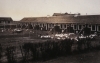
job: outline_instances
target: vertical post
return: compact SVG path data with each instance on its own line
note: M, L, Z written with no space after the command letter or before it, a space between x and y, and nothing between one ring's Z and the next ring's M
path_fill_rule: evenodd
M5 28L5 20L4 22L4 30Z

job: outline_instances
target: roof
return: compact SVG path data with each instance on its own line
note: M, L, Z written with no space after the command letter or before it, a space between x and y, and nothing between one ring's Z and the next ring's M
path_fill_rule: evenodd
M97 23L99 23L100 25L100 15L82 15L78 16L58 16L44 17L26 17L21 20L21 22L35 22L48 23L94 23L92 24Z
M11 17L0 17L0 21L13 21Z
M77 14L70 14L66 12L67 13L54 13L53 16L73 16Z

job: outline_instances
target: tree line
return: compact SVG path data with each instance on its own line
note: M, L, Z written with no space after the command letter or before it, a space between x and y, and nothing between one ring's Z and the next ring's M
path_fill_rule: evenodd
M95 42L95 39L87 38L78 38L78 39L77 41L73 39L58 40L56 41L57 40L53 40L49 41L49 40L44 42L40 42L36 43L37 42L32 43L28 42L30 43L24 43L23 45L19 46L19 50L21 51L22 58L21 56L22 60L20 60L24 63L30 60L34 61L38 61L40 60L44 61L50 59L61 56L65 56L77 53L81 53L89 51L95 49L100 49L100 44L95 46L96 45L92 45L95 44L93 43L97 44L97 42ZM3 51L2 44L0 44L0 59L3 57L2 53L5 53L6 59L7 57L7 62L10 63L17 63L18 61L16 59L15 54L16 56L15 52L17 51L15 51L17 47L15 46L6 47L5 52ZM0 60L1 62L2 63L2 60ZM93 42L94 40L94 43Z

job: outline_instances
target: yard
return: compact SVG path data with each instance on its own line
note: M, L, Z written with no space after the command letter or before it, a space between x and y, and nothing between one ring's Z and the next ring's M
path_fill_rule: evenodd
M7 58L6 53L7 51L6 50L7 46L9 48L10 47L14 47L15 48L14 55L15 59L16 57L17 62L21 61L23 59L22 56L22 52L20 48L20 46L24 45L26 43L40 43L38 44L45 42L46 42L47 43L44 43L47 45L42 44L44 45L41 46L45 46L47 49L48 44L52 49L53 48L55 47L54 45L57 45L56 44L56 43L57 41L58 43L59 41L60 43L61 44L57 43L59 44L59 46L63 47L67 46L65 44L67 43L63 42L60 42L61 41L59 40L60 41L57 40L56 42L53 42L52 41L51 39L42 39L37 36L40 35L46 35L50 33L46 31L40 31L34 30L36 31L30 30L24 30L24 32L20 33L15 33L9 32L9 33L5 31L4 33L3 31L0 37L0 43L3 49L2 58L1 57L2 62L7 62ZM91 44L93 47L100 46L100 38L99 40L100 37L96 37L96 40L92 41L91 40ZM53 61L53 62L57 61L58 63L58 61L62 62L63 59L62 60L58 58L53 60L51 59L52 60L42 61L38 61L35 63L39 63L37 62L42 63L40 62L44 63L48 63ZM76 44L78 43L74 43L71 48L71 49L76 50L77 50L78 45ZM87 48L87 46L82 44L82 49ZM53 47L52 47L51 43L52 45L52 43L55 43L55 44L54 44L53 45ZM64 49L67 49L65 48L61 50L64 51ZM40 46L38 46L37 51L39 47ZM47 54L48 56L49 51ZM48 43L46 41L50 42ZM64 58L66 57L62 57ZM31 61L30 63L32 63Z

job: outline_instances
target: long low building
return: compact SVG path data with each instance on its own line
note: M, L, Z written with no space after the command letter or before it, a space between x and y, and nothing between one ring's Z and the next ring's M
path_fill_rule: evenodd
M9 18L0 18L0 26L3 25L5 25L5 22L7 26L7 24L11 25L11 22L12 24L14 23L14 24L16 27L17 28L32 29L33 29L48 31L61 32L59 33L63 32L78 33L90 33L88 34L93 33L99 33L100 31L100 15L80 15L80 13L76 14L61 13L54 13L53 16L41 17L26 17L17 22L15 22L12 23L12 19L11 18L7 19ZM4 20L5 19L7 20Z
M59 29L62 33L64 31L74 33L79 33L85 28L87 28L91 30L89 31L90 30L86 31L89 33L93 33L100 32L100 15L87 15L73 14L64 13L62 14L58 13L54 13L53 16L45 17L26 17L21 20L20 21L18 25L16 26L23 28L35 29L42 30L48 30L49 31L54 30L59 32ZM86 33L84 31L81 33Z

